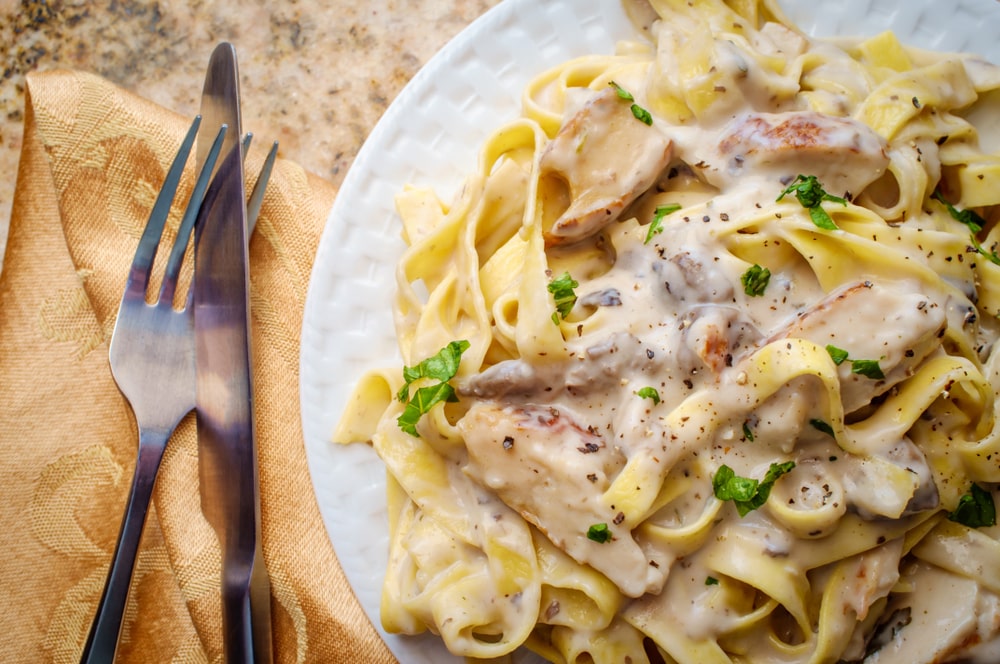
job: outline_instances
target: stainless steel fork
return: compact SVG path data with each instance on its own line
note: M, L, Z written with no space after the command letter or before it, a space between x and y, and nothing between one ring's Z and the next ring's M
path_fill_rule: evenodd
M138 453L129 497L104 591L80 661L110 663L114 657L141 535L149 507L155 480L169 437L180 421L195 405L195 349L191 290L183 309L175 309L173 302L184 254L225 133L225 127L220 130L193 189L169 256L158 298L149 304L146 294L156 253L187 159L195 140L200 123L200 116L192 124L167 174L140 240L126 283L110 345L110 363L113 376L119 388L132 407L139 431Z
M139 431L137 460L127 504L106 584L80 660L89 664L110 663L114 658L139 544L157 474L169 438L181 419L195 407L196 384L193 289L189 289L184 306L178 309L173 304L184 255L228 127L221 126L199 172L170 253L157 299L149 304L146 293L159 243L183 170L199 129L201 117L194 120L167 174L138 245L126 283L110 345L110 363L114 379L133 409ZM278 150L275 142L265 160L248 202L248 224L254 225ZM242 145L249 146L249 134Z

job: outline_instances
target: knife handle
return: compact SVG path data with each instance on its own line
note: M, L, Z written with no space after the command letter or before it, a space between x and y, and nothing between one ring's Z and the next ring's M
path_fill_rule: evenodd
M106 664L113 661L120 633L139 545L150 503L156 477L170 433L153 430L140 430L138 453L130 491L116 546L103 592L81 656L81 664Z
M271 664L273 655L271 632L270 589L269 579L263 560L259 541L249 566L237 564L224 566L229 570L238 569L249 570L249 574L236 574L223 579L223 612L224 658L227 664Z

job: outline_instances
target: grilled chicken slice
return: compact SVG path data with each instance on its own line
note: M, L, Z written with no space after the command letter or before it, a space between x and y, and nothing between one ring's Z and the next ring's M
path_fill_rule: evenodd
M611 87L595 95L576 115L569 119L545 150L540 163L542 175L560 178L569 189L569 206L555 221L546 234L546 242L551 245L575 242L594 234L619 217L622 211L641 194L652 186L667 166L672 156L672 142L658 130L637 119L633 114L630 103L620 98Z
M841 363L838 369L841 386L841 396L845 413L854 412L909 376L918 365L938 347L947 324L946 309L921 293L903 290L893 286L863 282L833 293L797 318L788 326L772 335L772 339L789 337L806 339L822 346L831 346L846 351L849 359ZM874 378L855 372L858 360L875 361L885 377Z
M748 172L770 172L780 181L790 180L800 173L815 175L829 193L841 196L855 196L884 173L889 163L886 144L871 128L855 120L811 111L774 114L746 114L735 119L723 136L719 146L720 155L728 159L728 171L733 174Z
M502 407L482 402L474 405L459 424L469 453L469 463L466 470L470 477L491 490L578 562L590 565L612 580L626 596L637 597L648 592L658 592L662 587L670 561L650 561L630 533L601 502L601 497L627 460L621 451L607 444L599 434L582 426L570 412L552 407L527 406ZM588 538L588 529L598 524L607 528L607 542L598 536Z
M995 661L998 648L995 641L1000 630L1000 606L996 595L980 587L974 579L958 575L923 562L918 562L906 571L903 581L913 590L892 597L885 612L890 619L878 629L868 645L869 653L864 661L873 664L888 662L982 662ZM977 653L978 643L987 646Z

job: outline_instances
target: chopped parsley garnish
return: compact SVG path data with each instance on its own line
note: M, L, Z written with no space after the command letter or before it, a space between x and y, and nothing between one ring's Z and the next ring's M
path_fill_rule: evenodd
M944 205L953 219L967 226L970 232L970 243L975 251L996 265L1000 265L1000 256L993 250L986 250L974 236L984 228L986 221L972 209L959 210L946 200L937 188L930 196Z
M814 418L809 421L810 425L819 431L832 437L835 437L835 432L830 424L822 419Z
M848 359L849 355L848 351L836 347L832 345L827 345L826 349L830 355L834 363L839 366Z
M832 345L827 345L826 349L834 363L839 366L846 361L851 363L851 372L860 375L877 380L884 379L885 377L878 360L860 359L851 359L847 351Z
M653 120L651 114L645 109L635 103L634 96L615 82L611 81L609 85L614 88L618 97L623 100L631 103L630 109L634 117L639 120L648 125L652 125Z
M952 218L967 226L972 234L978 233L982 230L986 223L984 219L974 211L970 209L959 210L946 200L937 188L930 197L940 202L945 206Z
M1000 256L994 251L988 251L979 243L974 234L970 234L970 242L975 251L986 258L991 262L997 265L1000 265Z
M662 221L665 216L681 209L681 205L672 203L670 204L658 205L655 209L653 219L648 228L644 244L648 244L654 236L662 232Z
M645 400L647 398L652 400L655 405L659 404L661 400L659 393L655 388L646 386L638 390L637 395Z
M884 379L885 377L878 360L851 360L852 365L851 372L855 374L862 375L868 378L876 380Z
M556 312L553 313L552 318L553 322L558 326L560 318L564 319L568 316L574 305L577 299L574 289L579 286L578 282L572 278L567 271L562 276L552 281L547 285L547 289L553 296L555 302Z
M429 411L436 403L449 402L454 402L458 400L453 387L447 383L439 383L434 385L417 389L412 399L407 402L403 412L397 419L398 426L405 432L419 438L419 434L416 429L416 425L422 415Z
M742 432L745 439L749 442L754 442L754 435L748 421L744 421L742 427Z
M741 277L741 282L744 288L744 292L750 296L763 296L765 290L769 282L771 275L770 270L757 264L753 264Z
M792 470L796 466L792 460L784 463L772 463L762 480L737 476L731 468L724 464L719 468L712 480L714 495L720 500L733 500L738 512L741 517L763 505L766 501L775 482L783 475Z
M829 194L823 189L816 176L806 176L801 174L777 197L776 201L781 201L785 196L794 194L801 205L808 210L811 219L817 227L827 230L834 230L838 228L830 216L821 206L822 201L829 201L847 205L847 201L843 198Z
M619 98L626 101L633 102L634 100L634 96L614 81L610 81L609 84L616 92Z
M992 494L973 482L969 492L961 497L955 510L948 515L949 520L953 521L972 528L987 527L996 525L996 510Z
M707 576L705 580L705 586L718 585L720 581L716 578L712 576Z
M432 357L425 359L413 367L404 367L403 374L405 383L396 396L401 401L408 400L408 392L410 384L420 378L429 378L444 382L449 380L455 376L458 370L462 354L470 347L470 343L465 340L451 342Z
M397 394L397 399L405 404L404 412L396 419L399 426L404 432L419 437L415 426L422 415L429 411L437 403L458 401L454 389L447 381L454 377L458 370L462 353L471 345L465 340L451 342L437 353L412 367L405 366L403 370L404 384ZM411 398L410 387L413 382L422 378L437 380L436 384L418 388Z
M587 534L588 539L600 543L606 543L612 540L612 536L607 523L592 524L588 529Z
M633 103L630 108L634 117L647 125L652 125L653 119L649 111L641 107L637 104Z

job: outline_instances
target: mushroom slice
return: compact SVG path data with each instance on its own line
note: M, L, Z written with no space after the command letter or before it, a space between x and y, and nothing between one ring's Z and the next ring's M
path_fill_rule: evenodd
M619 217L623 210L641 194L652 186L667 166L672 156L672 142L655 128L647 125L634 116L629 103L619 97L614 89L609 88L597 94L569 119L547 147L540 163L542 176L554 176L563 180L569 189L570 205L556 220L546 234L546 240L550 245L574 242L592 235Z
M549 401L565 390L578 397L619 384L622 376L642 365L649 365L649 359L640 340L628 332L618 332L586 348L582 356L569 361L534 364L522 358L503 361L465 379L456 387L459 395L487 399Z

